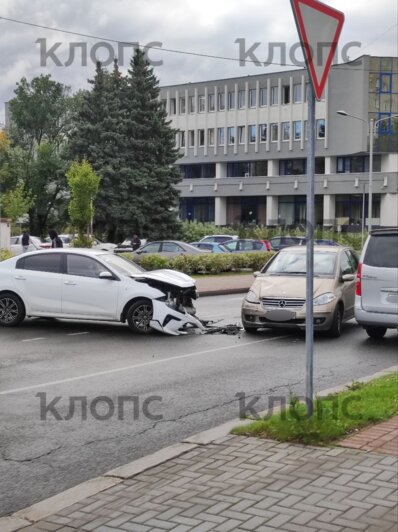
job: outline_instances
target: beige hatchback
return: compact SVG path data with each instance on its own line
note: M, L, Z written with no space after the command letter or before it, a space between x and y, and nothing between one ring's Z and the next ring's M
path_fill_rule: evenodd
M260 328L305 328L306 312L306 246L295 246L283 249L272 258L261 271L254 274L256 278L242 304L242 321L244 329L248 332L253 332ZM355 275L358 265L358 258L352 249L340 246L316 246L314 248L314 330L327 331L333 338L341 335L342 323L354 317L355 291Z

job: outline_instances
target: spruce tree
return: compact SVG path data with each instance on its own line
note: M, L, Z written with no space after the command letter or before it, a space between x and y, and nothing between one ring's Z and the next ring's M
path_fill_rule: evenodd
M125 132L127 144L126 157L122 174L129 196L129 207L124 222L126 231L133 232L150 239L157 238L169 238L176 235L178 228L175 211L178 203L178 192L174 186L180 181L180 174L174 165L178 157L175 141L176 131L171 128L164 108L159 99L159 83L143 52L137 49L131 62L127 77L127 85L123 97L126 110Z

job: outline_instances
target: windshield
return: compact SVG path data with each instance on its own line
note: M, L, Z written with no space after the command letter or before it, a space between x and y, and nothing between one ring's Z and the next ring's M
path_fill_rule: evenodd
M102 254L98 257L120 274L128 276L137 275L141 275L144 270L136 264L125 259L119 256L111 254Z
M306 273L306 252L292 252L286 251L278 254L265 271L266 273L276 275L300 275ZM314 275L321 276L334 276L335 267L337 254L323 251L319 251L314 253Z

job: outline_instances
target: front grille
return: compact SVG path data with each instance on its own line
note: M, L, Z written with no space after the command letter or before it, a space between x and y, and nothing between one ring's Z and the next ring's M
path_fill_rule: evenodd
M305 299L297 298L283 298L267 297L263 297L262 302L263 306L273 308L301 308L305 303Z

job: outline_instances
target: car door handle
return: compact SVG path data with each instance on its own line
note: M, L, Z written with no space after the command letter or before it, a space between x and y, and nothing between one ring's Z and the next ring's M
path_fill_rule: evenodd
M64 284L70 286L75 286L77 283L73 281L65 281Z
M22 276L15 276L15 279L18 280L26 280L26 278Z

